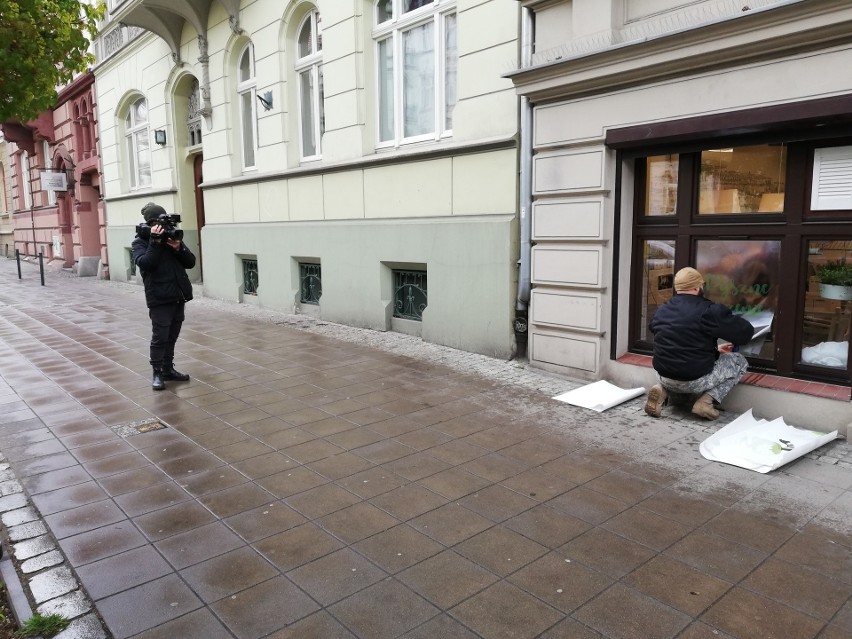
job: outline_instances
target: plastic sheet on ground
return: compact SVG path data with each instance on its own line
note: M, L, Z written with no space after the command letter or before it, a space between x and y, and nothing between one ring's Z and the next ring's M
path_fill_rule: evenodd
M647 390L643 387L628 389L623 389L604 380L596 382L553 397L553 399L577 406L590 409L598 412L602 412L612 407L644 394Z
M748 411L712 435L700 444L699 449L704 458L729 464L761 473L768 473L834 440L838 435L838 430L826 433L802 429L786 424L782 417L769 421L755 418L750 408Z

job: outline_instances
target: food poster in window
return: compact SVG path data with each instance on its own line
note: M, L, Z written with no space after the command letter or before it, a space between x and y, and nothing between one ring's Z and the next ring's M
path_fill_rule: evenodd
M749 344L741 349L745 354L766 359L774 359L772 328L774 316L778 305L781 240L700 240L696 242L696 267L705 277L705 296L715 302L728 306L735 314L740 315L751 322L755 329L755 336Z

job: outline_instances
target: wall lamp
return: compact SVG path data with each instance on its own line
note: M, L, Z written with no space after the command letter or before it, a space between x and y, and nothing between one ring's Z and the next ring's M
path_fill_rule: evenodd
M262 95L256 94L257 99L260 101L264 108L267 112L273 108L273 101L272 90L266 92Z
M166 130L155 130L154 135L155 143L162 146L166 145Z

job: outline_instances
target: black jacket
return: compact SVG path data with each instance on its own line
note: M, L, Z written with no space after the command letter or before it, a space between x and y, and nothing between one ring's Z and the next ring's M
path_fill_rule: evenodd
M661 376L682 381L697 379L711 372L719 355L717 345L719 338L739 346L746 344L753 337L754 327L742 317L733 315L728 307L715 303L699 295L678 294L657 310L648 328L654 333L653 356L653 366Z
M159 241L151 241L150 234L137 234L132 244L132 258L140 269L144 284L147 306L151 307L163 304L188 301L192 299L192 286L185 270L195 267L196 257L181 241L180 249L176 251L167 245L165 239Z

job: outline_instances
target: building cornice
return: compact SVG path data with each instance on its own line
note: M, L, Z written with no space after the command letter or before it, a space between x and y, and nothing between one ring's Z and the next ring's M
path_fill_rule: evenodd
M784 57L852 43L852 8L848 0L806 0L710 23L637 41L615 45L604 50L522 69L503 75L513 81L519 94L527 96L534 102L577 97L739 65Z

